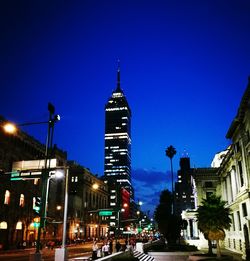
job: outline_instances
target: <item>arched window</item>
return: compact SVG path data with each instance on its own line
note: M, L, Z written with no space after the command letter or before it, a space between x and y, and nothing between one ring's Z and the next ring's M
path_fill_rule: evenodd
M21 194L20 196L20 200L19 205L20 207L24 207L24 202L25 202L24 198L24 194Z
M7 222L3 221L4 222L0 222L0 229L7 229L8 225L7 227Z
M5 191L5 196L4 203L5 205L9 205L10 203L10 191L8 190Z
M18 222L17 222L16 226L16 230L22 230L22 222L20 221Z

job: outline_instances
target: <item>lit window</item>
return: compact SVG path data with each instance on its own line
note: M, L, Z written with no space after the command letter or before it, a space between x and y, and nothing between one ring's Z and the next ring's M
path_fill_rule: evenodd
M20 200L19 205L20 207L24 207L24 194L21 194L20 196Z
M22 222L20 221L18 222L17 222L16 226L16 230L22 230Z
M10 203L10 194L9 190L6 190L5 195L4 203L5 205L9 205Z
M8 225L7 227L7 222L3 221L4 222L0 222L0 229L7 229Z

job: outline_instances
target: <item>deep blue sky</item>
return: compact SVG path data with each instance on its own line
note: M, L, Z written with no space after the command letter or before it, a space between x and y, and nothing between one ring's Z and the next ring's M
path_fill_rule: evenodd
M174 159L174 170L178 169L179 159L184 151L188 151L192 167L208 167L215 153L226 148L229 143L225 135L236 113L250 73L250 2L246 0L215 0L191 1L183 0L121 1L117 0L97 1L93 0L85 1L21 1L3 0L0 4L1 29L0 38L0 54L1 114L10 120L20 123L47 119L47 103L52 101L62 118L55 128L55 141L59 147L68 152L68 157L91 169L93 173L103 174L104 156L104 106L116 86L117 58L121 60L121 85L126 95L132 111L132 172L136 198L143 201L145 210L150 209L152 213L160 191L164 188L170 188L169 161L165 156L165 148L172 144L178 152ZM46 126L32 126L24 129L44 143L46 135Z

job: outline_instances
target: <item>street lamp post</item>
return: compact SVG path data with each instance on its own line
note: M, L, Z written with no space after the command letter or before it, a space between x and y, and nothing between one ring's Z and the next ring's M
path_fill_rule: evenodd
M52 179L58 178L59 180L62 176L62 173L60 171L56 170L55 174L50 175L47 180L46 192L45 205L45 211L44 216L46 221L48 209L48 197L49 193L50 181Z
M62 242L62 246L61 248L57 248L55 252L55 261L66 261L67 259L67 252L66 243L67 225L67 221L68 203L68 183L69 169L67 166L65 169L65 191L64 206L64 210L63 227L63 233Z

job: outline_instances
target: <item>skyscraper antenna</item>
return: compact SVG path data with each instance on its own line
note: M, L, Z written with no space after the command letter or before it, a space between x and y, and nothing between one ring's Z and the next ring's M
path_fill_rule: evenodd
M120 85L120 60L118 57L117 64L117 91L120 91L121 90Z

